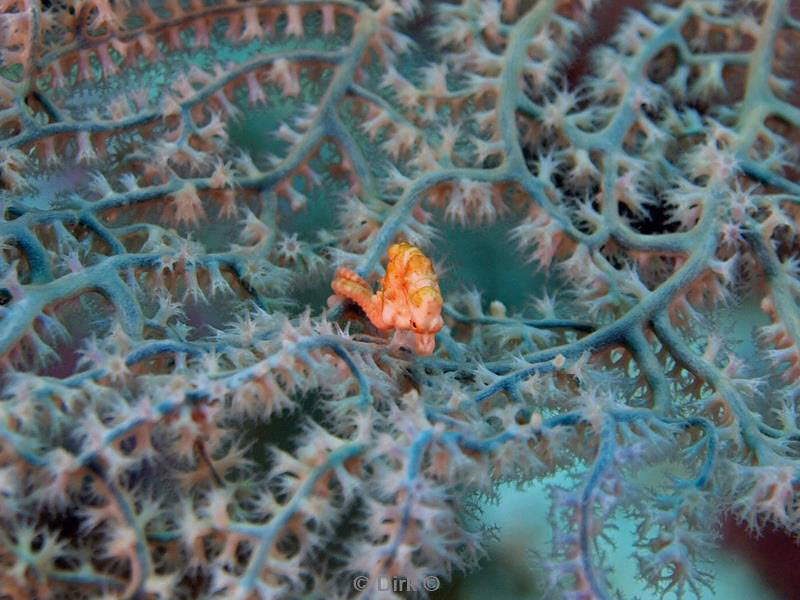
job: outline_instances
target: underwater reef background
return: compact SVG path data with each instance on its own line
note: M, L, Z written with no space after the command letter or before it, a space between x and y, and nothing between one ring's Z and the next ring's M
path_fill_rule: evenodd
M574 599L605 599L622 594L611 553L621 519L634 524L624 547L640 584L651 597L698 597L714 583L708 564L727 518L755 534L775 530L795 538L800 531L800 92L800 2L676 0L646 4L577 0L422 2L411 0L0 0L0 598L279 599L392 598L427 595L479 566L493 535L480 513L507 483L545 491L546 503L513 514L519 524L547 522L547 548L520 554L549 595ZM390 247L403 241L432 262L403 262L400 279L381 283ZM357 304L334 294L330 284L349 268L360 298ZM442 313L432 330L407 317L421 307ZM431 354L419 337L436 333Z

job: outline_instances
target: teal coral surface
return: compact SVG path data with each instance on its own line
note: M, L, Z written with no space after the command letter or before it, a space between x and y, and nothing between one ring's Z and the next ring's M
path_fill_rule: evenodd
M479 508L510 483L543 492L547 500L513 516L521 525L547 522L547 543L524 557L550 596L577 600L629 597L623 571L653 597L708 596L721 517L732 516L756 534L768 527L800 534L800 168L800 4L795 0L672 0L633 6L588 0L374 0L0 0L0 598L285 599L441 597L448 582L479 567L493 536ZM444 322L432 356L419 356L401 335L376 330L357 307L331 293L335 269L349 267L376 286L392 243L416 244L432 259L442 289ZM610 550L622 518L631 533L624 570Z

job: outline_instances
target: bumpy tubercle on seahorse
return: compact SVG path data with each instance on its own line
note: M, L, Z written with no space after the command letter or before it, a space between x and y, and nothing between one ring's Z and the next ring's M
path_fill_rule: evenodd
M435 346L435 335L443 326L441 311L443 300L436 275L430 260L417 246L404 242L392 245L388 250L389 261L379 290L373 294L370 284L352 270L344 267L338 269L331 286L337 295L351 300L360 306L373 325L380 330L394 329L412 331L415 335L415 351L421 355L431 355Z

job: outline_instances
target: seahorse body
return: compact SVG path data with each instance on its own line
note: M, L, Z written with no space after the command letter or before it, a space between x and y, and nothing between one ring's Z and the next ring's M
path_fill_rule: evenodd
M436 275L431 262L417 246L404 242L390 246L388 253L389 260L380 290L373 294L368 283L353 271L346 268L339 268L331 285L334 292L355 302L363 309L367 317L379 330L395 329L412 331L415 335L416 351L423 356L431 354L435 346L435 335L443 326L441 311L443 302Z

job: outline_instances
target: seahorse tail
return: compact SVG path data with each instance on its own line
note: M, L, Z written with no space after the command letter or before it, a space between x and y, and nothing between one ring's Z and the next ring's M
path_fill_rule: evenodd
M340 277L338 272L337 277L332 281L331 286L334 292L338 295L350 299L366 310L371 301L372 292L369 288L361 282L344 277Z

